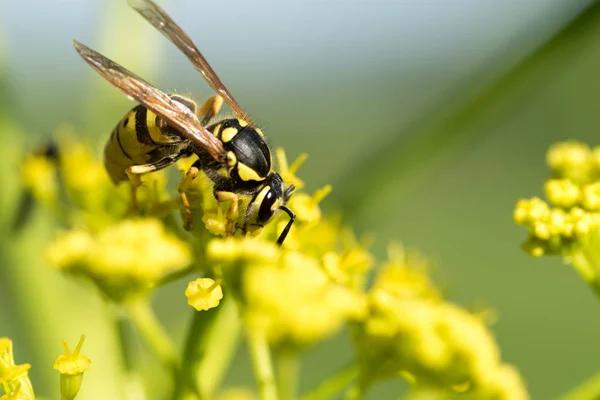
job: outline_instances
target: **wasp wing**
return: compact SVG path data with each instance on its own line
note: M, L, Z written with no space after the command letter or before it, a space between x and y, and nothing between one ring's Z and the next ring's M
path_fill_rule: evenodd
M189 37L177 23L161 8L151 0L128 0L129 5L140 14L152 25L180 49L188 58L209 84L227 103L239 118L251 123L250 118L240 106L201 53Z
M221 142L204 127L200 123L195 114L186 107L175 101L169 96L125 68L92 49L74 39L73 43L76 50L84 60L104 78L127 95L133 98L160 117L170 125L181 133L193 143L203 148L216 160L220 162L224 160L225 151Z

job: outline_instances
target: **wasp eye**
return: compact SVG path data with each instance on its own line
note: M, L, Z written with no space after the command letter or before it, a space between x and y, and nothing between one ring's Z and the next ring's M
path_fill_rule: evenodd
M266 224L273 215L274 211L272 207L277 199L277 198L273 190L269 190L260 205L258 216L258 222L261 224Z

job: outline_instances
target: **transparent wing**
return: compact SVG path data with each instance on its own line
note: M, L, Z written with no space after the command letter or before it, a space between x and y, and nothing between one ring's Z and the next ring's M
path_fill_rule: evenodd
M133 98L159 116L174 128L180 132L193 143L203 148L217 161L223 162L225 158L225 151L221 142L204 127L200 123L195 114L179 103L174 101L166 94L115 62L75 40L73 42L76 50L84 60L104 78L127 95Z
M162 9L151 0L128 0L129 5L146 19L151 24L173 43L184 53L209 84L227 103L239 118L252 123L249 117L237 102L198 49L189 37L177 23Z

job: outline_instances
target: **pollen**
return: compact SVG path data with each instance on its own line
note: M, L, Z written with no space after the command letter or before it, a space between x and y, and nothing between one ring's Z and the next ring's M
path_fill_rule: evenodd
M185 292L185 295L188 299L188 304L198 311L205 311L217 307L220 301L223 297L223 292L219 283L209 278L199 278L189 283Z

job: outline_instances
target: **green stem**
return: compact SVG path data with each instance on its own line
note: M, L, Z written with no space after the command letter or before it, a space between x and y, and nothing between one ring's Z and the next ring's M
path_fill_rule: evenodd
M595 262L594 258L588 249L584 248L573 252L570 258L571 263L576 271L594 292L596 296L600 299L600 283L597 272L600 270L600 266Z
M301 400L325 400L333 398L337 394L346 388L357 378L359 370L357 365L351 364L341 369L332 376L320 383L318 387L311 392L301 397Z
M148 399L140 375L135 369L135 353L134 344L132 338L132 330L131 325L125 316L121 312L117 312L118 315L115 318L115 326L118 336L124 371L123 381L125 389L126 397L130 397L142 400Z
M200 399L211 399L215 390L219 385L235 353L239 339L240 323L234 301L227 295L218 307L207 311L194 311L183 349L180 381L176 383L174 399L183 399L192 390L200 395Z
M275 381L269 346L264 333L257 330L250 330L248 333L248 345L251 357L254 373L258 388L259 400L278 400L278 396Z
M594 375L585 382L579 386L573 389L566 394L559 399L561 400L581 400L596 399L600 398L600 372Z
M147 344L164 366L166 368L173 373L175 377L178 375L178 367L179 363L176 354L175 347L170 338L158 320L151 307L149 300L145 297L138 298L125 302L123 306L132 323L143 337Z
M294 350L285 349L277 352L277 380L280 398L282 400L294 400L297 398L298 388L299 362L298 353Z

